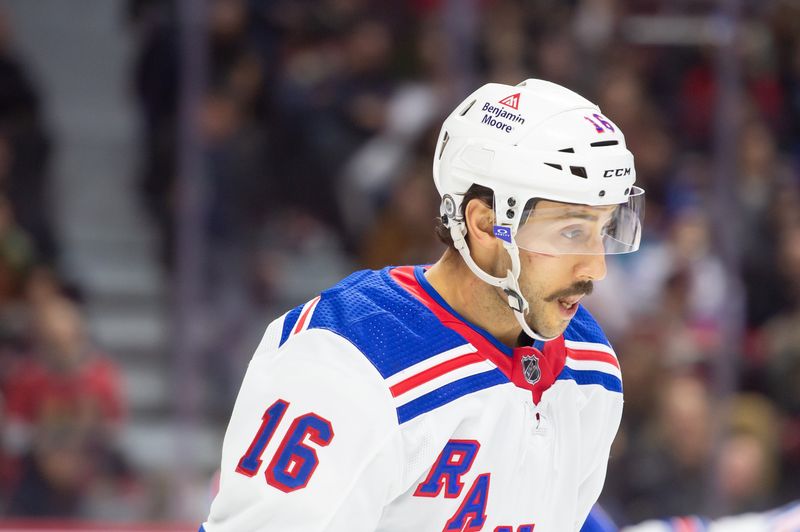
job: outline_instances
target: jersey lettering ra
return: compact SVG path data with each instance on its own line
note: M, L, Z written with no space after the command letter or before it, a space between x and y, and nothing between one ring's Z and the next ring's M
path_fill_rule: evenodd
M445 446L426 479L417 488L414 495L420 497L436 497L442 492L442 488L446 485L444 496L448 498L456 498L460 496L464 485L460 478L469 471L480 447L480 443L473 440L449 440Z
M499 342L487 332L467 322L428 284L423 267L401 267L356 273L302 305L287 312L269 326L247 370L223 444L220 489L204 527L207 532L254 530L398 531L491 530L577 532L602 489L610 445L619 423L622 405L621 374L616 356L596 322L582 306L563 335L555 340L513 349Z

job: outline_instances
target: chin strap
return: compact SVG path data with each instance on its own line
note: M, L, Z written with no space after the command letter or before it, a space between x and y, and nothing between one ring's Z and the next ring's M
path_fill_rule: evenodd
M537 333L526 323L525 316L529 309L529 304L523 296L519 284L519 277L521 269L519 250L513 238L508 242L504 240L503 244L511 259L512 267L504 278L492 276L484 271L477 265L472 257L465 238L467 230L463 220L455 220L451 219L449 223L450 234L456 248L472 272L483 281L491 285L501 288L508 298L508 305L514 312L515 317L524 332L530 337L536 340L547 341L554 339L545 337Z

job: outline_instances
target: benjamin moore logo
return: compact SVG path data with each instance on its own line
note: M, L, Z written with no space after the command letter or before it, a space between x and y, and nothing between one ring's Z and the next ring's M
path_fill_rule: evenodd
M493 106L488 102L484 102L482 109L485 113L481 122L490 126L509 133L514 129L514 124L523 125L525 121L521 114L516 114L506 110L498 106Z
M519 102L521 93L516 93L505 98L497 102L508 107L515 109L513 110L518 110Z

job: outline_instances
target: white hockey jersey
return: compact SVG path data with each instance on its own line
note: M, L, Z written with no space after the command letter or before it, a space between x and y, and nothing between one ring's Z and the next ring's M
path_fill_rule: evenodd
M611 444L620 423L623 399L619 364L602 331L587 311L581 307L561 338L513 350L461 318L429 285L420 266L358 272L270 324L247 370L223 443L220 490L201 529L207 532L282 531L380 531L385 532L416 531L570 532L579 530L602 488Z

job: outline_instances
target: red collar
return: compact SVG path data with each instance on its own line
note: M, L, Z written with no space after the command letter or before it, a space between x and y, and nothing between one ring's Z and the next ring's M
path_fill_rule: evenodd
M394 281L418 300L439 319L442 324L456 332L477 349L479 354L496 365L506 376L512 382L519 387L531 390L534 403L538 403L544 391L550 387L564 367L566 355L563 336L545 343L542 352L533 347L523 347L511 348L503 344L484 330L464 320L433 288L425 279L423 267L405 266L391 269L389 273ZM529 380L524 376L527 367Z

